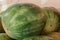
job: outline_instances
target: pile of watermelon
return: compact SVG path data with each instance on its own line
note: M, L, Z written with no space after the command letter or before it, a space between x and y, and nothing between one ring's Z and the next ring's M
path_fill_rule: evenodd
M52 7L47 7L41 8L38 6L34 4L28 4L30 3L26 4L28 3L22 3L20 4L16 4L12 6L11 6L6 10L0 13L0 40L60 40L60 15L56 8Z

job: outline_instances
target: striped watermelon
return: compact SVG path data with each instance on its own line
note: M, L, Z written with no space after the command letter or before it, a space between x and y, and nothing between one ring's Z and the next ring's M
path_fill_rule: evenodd
M50 33L56 31L57 31L57 30L59 27L60 21L59 23L60 20L59 19L60 15L59 17L58 12L55 8L51 7L46 7L42 9L46 16L46 22L45 27L43 31L45 31L42 33L46 32L44 33Z
M36 5L32 4L18 4L14 5L10 7L5 11L1 14L3 15L1 19L2 19L2 21L3 27L5 31L8 35L9 36L12 38L17 39L21 39L21 40L27 37L38 35L42 32L43 27L44 29L45 22L45 18L44 20L45 16L44 13L41 12L41 8Z

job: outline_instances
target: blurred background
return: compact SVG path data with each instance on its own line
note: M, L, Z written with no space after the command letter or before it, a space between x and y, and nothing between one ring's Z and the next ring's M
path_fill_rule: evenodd
M10 6L14 4L21 3L32 3L37 5L41 7L47 7L45 6L49 7L53 7L57 8L58 11L60 11L60 0L0 0L0 12L5 10Z

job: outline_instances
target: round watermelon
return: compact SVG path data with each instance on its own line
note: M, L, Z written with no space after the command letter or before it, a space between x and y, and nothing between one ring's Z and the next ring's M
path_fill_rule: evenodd
M27 37L38 35L41 33L43 28L44 28L45 22L45 16L43 12L42 14L41 8L36 5L32 4L16 4L12 6L7 9L6 11L2 12L2 18L1 16L3 27L5 31L8 35L9 36L12 38L17 39L21 39L21 40Z
M45 12L46 18L46 23L43 31L45 31L42 33L50 33L58 30L60 23L59 17L60 17L58 13L60 13L53 7L44 7L42 10L44 14Z

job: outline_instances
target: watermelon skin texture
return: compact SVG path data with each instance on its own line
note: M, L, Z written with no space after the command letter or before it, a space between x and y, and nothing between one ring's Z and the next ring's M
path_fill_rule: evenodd
M43 32L45 34L47 34L58 30L60 24L59 20L60 22L59 17L60 17L58 13L59 13L55 8L51 7L45 7L42 9L46 16L46 22Z
M13 40L9 37L4 33L0 33L0 40Z
M38 35L41 33L43 28L45 24L45 18L44 20L45 16L44 18L44 13L41 13L41 11L40 7L37 6L33 4L17 4L15 5L14 5L8 8L6 11L2 12L2 16L3 15L1 19L2 19L2 21L3 27L5 31L8 35L9 36L12 38L17 39L21 39L21 40L27 37Z

